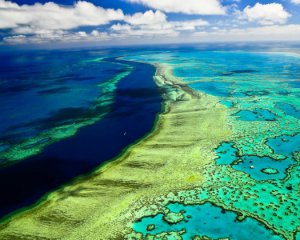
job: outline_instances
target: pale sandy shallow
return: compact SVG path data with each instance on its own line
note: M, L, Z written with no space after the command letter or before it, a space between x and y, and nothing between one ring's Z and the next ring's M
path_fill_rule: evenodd
M35 207L16 215L8 221L0 226L0 239L123 239L125 234L129 232L131 224L142 215L135 214L135 209L139 208L144 205L149 205L155 197L165 195L169 193L200 186L205 179L203 173L205 166L215 158L214 148L230 136L230 130L227 123L227 110L223 105L219 104L217 98L193 91L172 75L172 69L166 65L157 65L155 81L162 90L164 99L163 111L159 116L152 132L143 140L132 146L122 155L113 161L100 168L90 175L85 177L79 178L71 184L49 195L47 199Z

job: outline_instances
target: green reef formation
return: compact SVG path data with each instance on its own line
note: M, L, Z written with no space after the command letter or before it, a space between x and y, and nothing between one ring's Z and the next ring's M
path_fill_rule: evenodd
M223 73L234 95L222 94L216 97L193 89L194 84L200 84L203 80L188 82L173 75L174 65L166 63L156 64L157 70L154 80L161 90L164 100L163 109L157 120L153 131L141 141L127 149L125 153L101 167L88 176L78 178L70 184L48 195L46 199L35 206L17 214L0 225L0 239L132 239L192 239L196 240L225 239L275 239L298 240L300 235L300 199L300 151L300 125L297 106L299 106L299 88L292 88L287 83L275 81L271 75L267 82L254 83L236 86L238 79L231 75L245 73L240 71ZM266 99L265 91L275 91L274 97ZM290 91L288 95L278 94L283 89Z

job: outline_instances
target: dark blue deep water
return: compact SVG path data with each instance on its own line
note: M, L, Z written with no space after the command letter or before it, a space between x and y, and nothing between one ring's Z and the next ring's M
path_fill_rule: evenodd
M112 58L105 60L111 65L119 63L129 65L133 68L132 72L117 83L116 94L114 101L108 114L103 118L94 124L82 128L73 136L47 146L40 154L18 162L15 164L0 168L0 187L1 191L0 206L0 218L11 212L34 203L47 192L53 190L77 176L87 173L102 163L115 157L119 154L129 145L146 135L153 127L157 115L161 108L161 98L158 90L153 80L155 72L155 68L150 65L139 63L135 63Z
M108 81L116 75L124 71L126 67L109 61L96 61L96 55L85 51L23 51L19 52L0 53L0 111L1 115L0 128L0 144L8 141L11 145L23 139L36 136L42 130L48 130L55 125L59 125L58 118L62 119L63 113L87 108L94 103L103 87L98 85Z

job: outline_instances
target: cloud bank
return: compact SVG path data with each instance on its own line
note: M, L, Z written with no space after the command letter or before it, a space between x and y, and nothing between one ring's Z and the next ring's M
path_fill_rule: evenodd
M285 10L281 4L277 3L264 4L256 3L253 7L247 6L244 10L243 12L248 20L248 21L253 22L257 22L263 25L268 25L277 24L275 23L283 24L287 22L287 20L290 16L290 14Z
M137 13L131 16L126 16L124 20L129 23L133 25L154 25L162 23L165 23L167 18L165 14L160 11L152 12L154 11L150 10L143 13Z
M289 19L293 16L279 3L271 3L267 4L257 3L252 6L248 6L243 9L239 9L237 0L231 0L232 5L222 6L219 0L126 0L127 2L140 3L153 9L126 15L121 9L106 9L83 0L76 2L72 5L64 6L51 2L43 4L37 3L30 5L20 5L11 1L0 0L0 33L2 33L2 44L20 44L25 43L34 44L58 42L95 42L99 43L132 42L161 42L165 40L186 42L193 41L231 41L244 40L248 41L255 40L300 40L300 24L288 24ZM174 18L174 13L180 13L181 18ZM214 15L221 14L217 16L196 16L199 15ZM300 0L290 0L297 4ZM173 20L169 20L170 15L173 16ZM193 16L185 16L190 13Z

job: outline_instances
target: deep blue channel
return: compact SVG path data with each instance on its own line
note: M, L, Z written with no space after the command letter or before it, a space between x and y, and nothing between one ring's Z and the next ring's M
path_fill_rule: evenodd
M0 204L0 218L18 209L31 205L39 199L46 193L57 188L63 184L67 183L75 177L87 173L91 171L102 163L115 157L125 148L150 132L153 127L156 117L161 109L161 99L159 91L154 82L153 77L155 73L155 68L151 65L120 60L112 59L107 59L107 61L126 63L134 68L131 74L119 81L116 92L116 98L111 111L102 119L92 125L81 128L76 135L53 144L46 147L41 154L31 157L20 162L0 169L0 187L1 191Z

